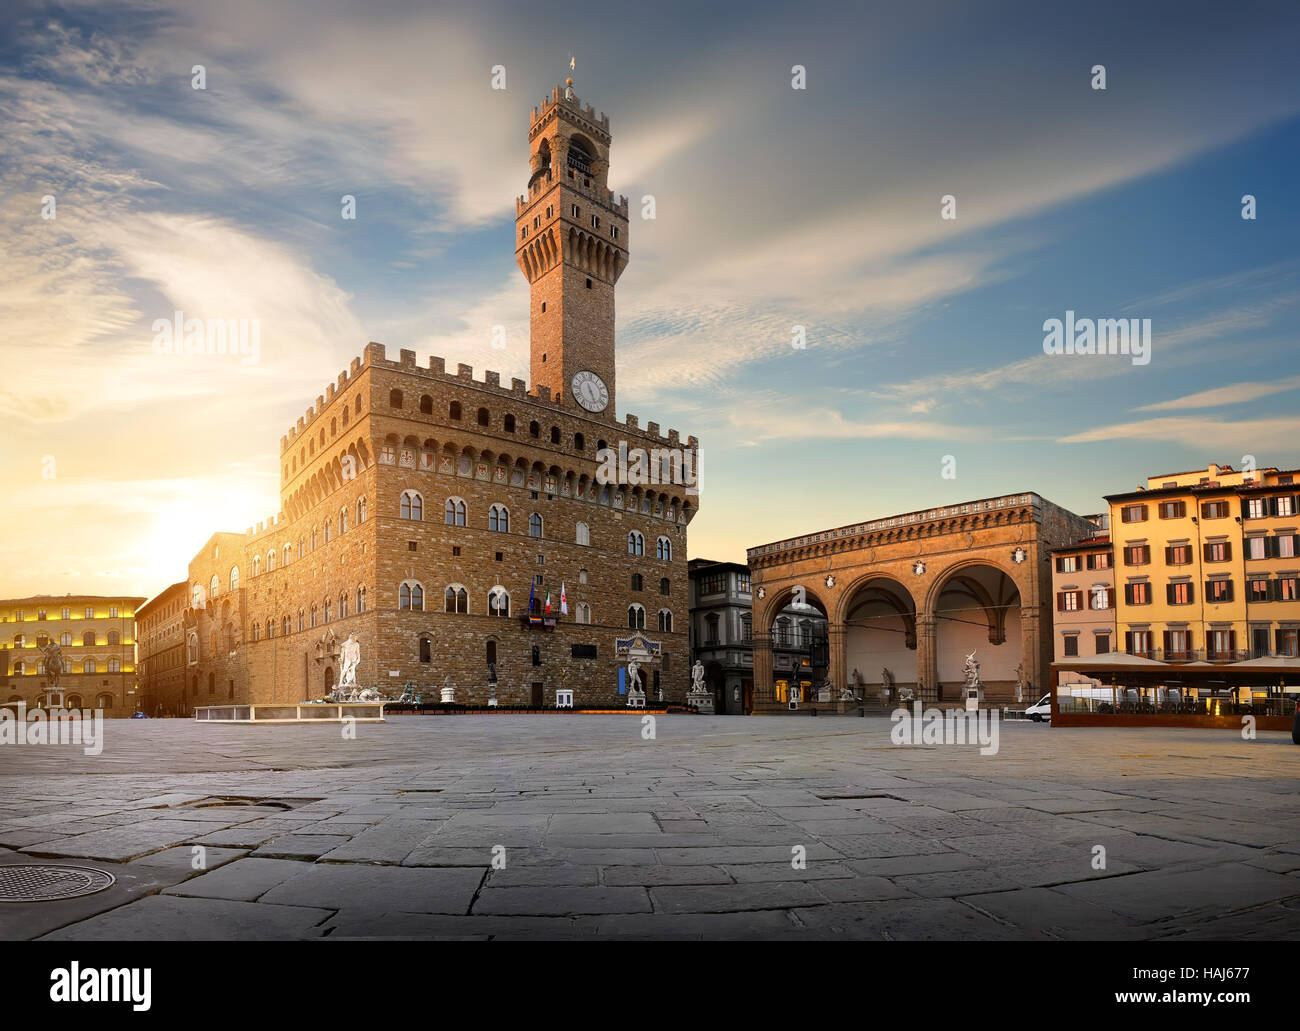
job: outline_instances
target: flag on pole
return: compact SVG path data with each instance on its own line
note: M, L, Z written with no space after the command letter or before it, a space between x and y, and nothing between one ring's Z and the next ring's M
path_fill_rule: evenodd
M562 580L560 596L560 610L561 614L568 615L567 603L567 599L564 582Z
M538 618L534 615L535 607L535 581L532 582L530 582L530 596L529 600L528 613L530 620Z
M546 593L545 602L545 613L548 614L551 612L551 605L550 590L548 586Z

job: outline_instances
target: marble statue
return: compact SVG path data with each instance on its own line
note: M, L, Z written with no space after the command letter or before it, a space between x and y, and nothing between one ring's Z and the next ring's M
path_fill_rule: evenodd
M341 646L340 655L342 663L341 672L338 689L357 688L356 673L361 654L360 645L356 638L355 633L350 633Z
M704 692L704 684L705 672L704 667L701 661L697 661L692 668L692 694L699 694Z
M963 665L963 671L966 677L966 685L969 687L978 687L982 686L980 675L980 663L974 658L975 653L974 651L965 658Z
M1015 701L1022 704L1024 696L1024 669L1023 662L1017 665L1016 671L1017 679Z

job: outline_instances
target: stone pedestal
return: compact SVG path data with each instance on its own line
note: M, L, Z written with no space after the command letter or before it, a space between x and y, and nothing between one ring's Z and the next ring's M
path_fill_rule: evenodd
M688 704L696 708L697 712L704 714L714 714L715 710L714 697L712 692L706 690L699 692L689 692L686 699Z
M644 708L646 699L645 692L637 688L629 688L627 695L627 706L631 708Z
M443 687L441 690L441 701L444 703L455 703L455 687Z

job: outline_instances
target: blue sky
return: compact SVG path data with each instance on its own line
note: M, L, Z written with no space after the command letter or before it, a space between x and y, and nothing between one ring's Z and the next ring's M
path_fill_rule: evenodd
M0 595L88 589L153 591L182 576L184 561L214 529L242 529L276 511L279 437L368 340L527 377L526 285L513 260L513 200L527 182L527 114L576 61L576 92L612 119L611 187L634 201L653 194L658 218L630 226L631 264L618 286L619 409L702 438L706 457L703 508L691 528L691 555L743 560L744 547L861 519L1030 488L1081 513L1152 474L1217 462L1299 465L1295 328L1300 302L1300 207L1293 182L1300 153L1300 15L1292 5L976 3L657 5L592 12L577 5L244 3L10 5L0 16L0 272L0 470L10 488L6 539L0 542ZM257 364L153 354L151 323L178 308L198 317L260 318L263 349ZM1043 354L1043 322L1069 310L1088 317L1152 319L1152 361ZM341 195L357 197L358 219L340 219ZM792 65L807 67L807 90L791 90ZM506 351L489 347L492 326L507 327ZM492 66L506 66L507 90L490 89ZM957 197L957 219L939 218L943 195ZM191 89L192 65L206 66L207 90ZM1091 89L1093 65L1106 65L1107 90ZM1245 193L1257 197L1258 218L1240 218ZM43 196L57 198L57 219L40 218ZM791 348L792 326L806 326L808 347ZM956 480L940 477L945 455L956 458Z

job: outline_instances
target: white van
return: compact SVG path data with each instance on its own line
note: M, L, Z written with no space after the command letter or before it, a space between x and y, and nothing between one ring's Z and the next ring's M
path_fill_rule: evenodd
M1050 721L1051 715L1051 693L1044 695L1036 704L1029 707L1025 710L1024 715L1032 721L1037 722Z

